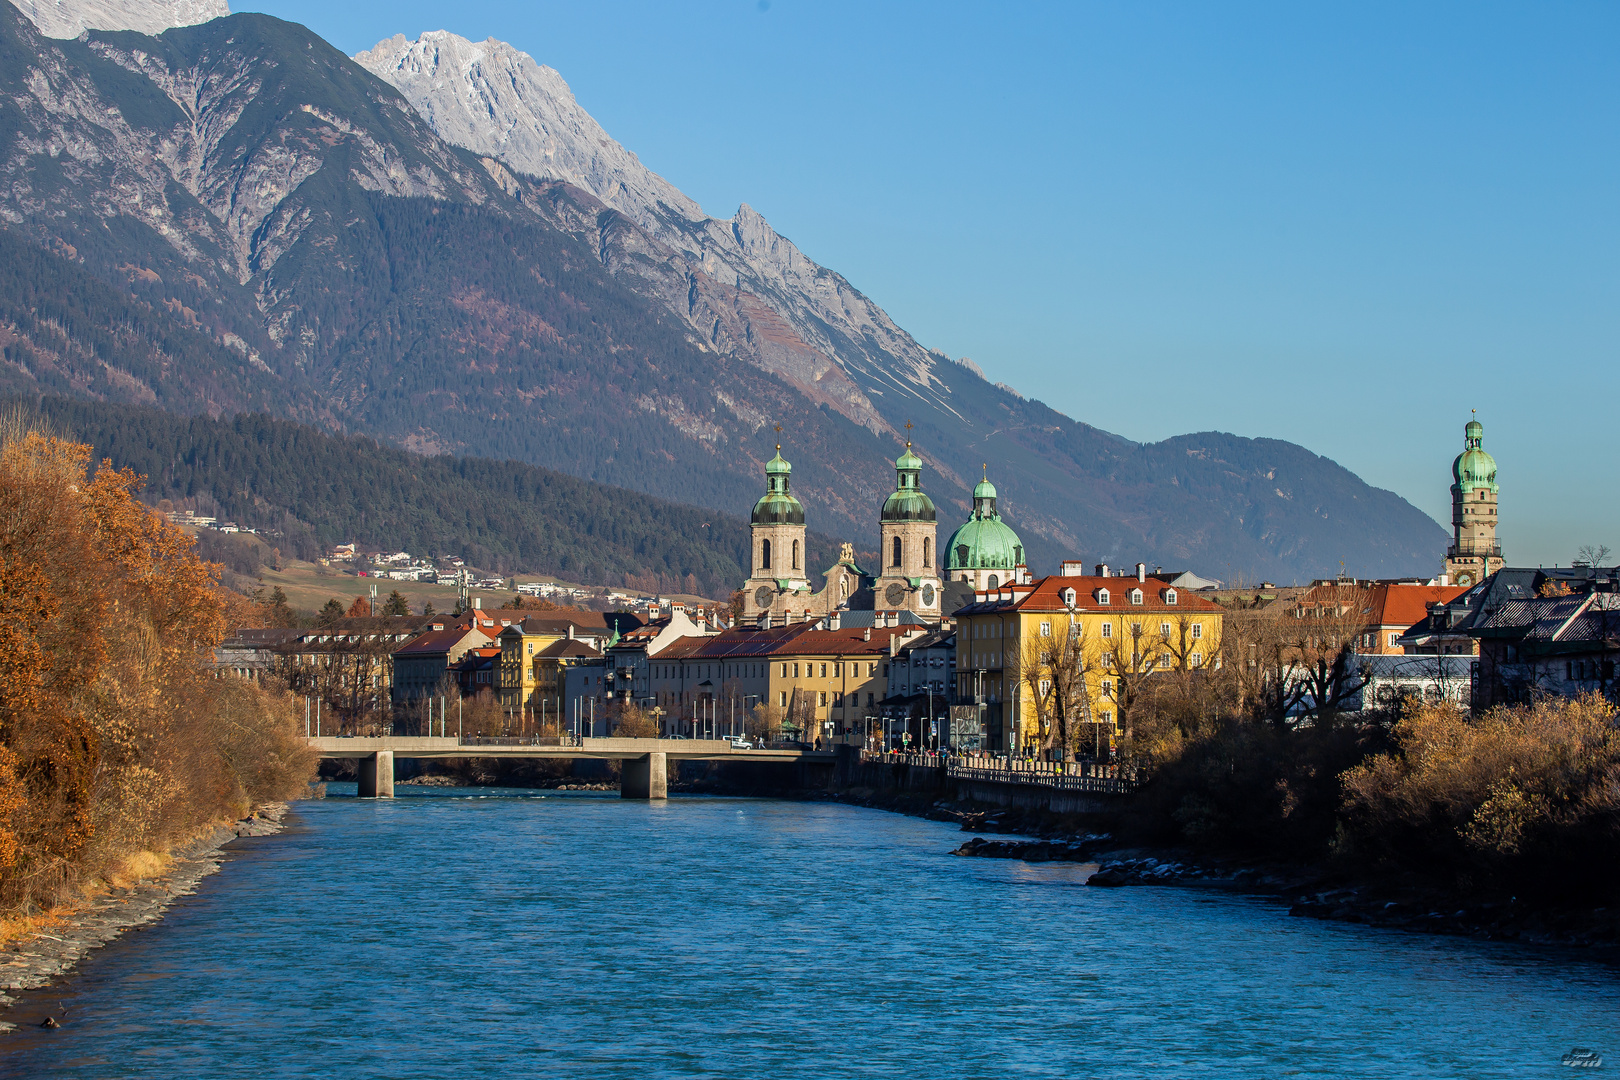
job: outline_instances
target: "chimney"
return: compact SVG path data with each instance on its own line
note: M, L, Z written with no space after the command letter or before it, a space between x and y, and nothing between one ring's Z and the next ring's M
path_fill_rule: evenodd
M567 639L571 641L575 639L575 626L570 622L567 628Z
M1145 582L1146 571L1145 570L1145 564L1139 561L1136 565L1136 574L1138 582Z
M1065 560L1060 563L1060 576L1068 577L1073 576L1084 576L1083 563L1079 560Z
M473 600L474 610L481 610L481 597L475 597Z
M862 640L870 642L871 638L872 627L865 627Z
M827 629L836 631L841 629L841 612L835 611L828 616L827 623Z
M760 629L770 630L772 619L770 611L765 611L760 614L758 624Z
M1096 576L1105 578L1109 576L1109 567L1107 563L1096 564Z

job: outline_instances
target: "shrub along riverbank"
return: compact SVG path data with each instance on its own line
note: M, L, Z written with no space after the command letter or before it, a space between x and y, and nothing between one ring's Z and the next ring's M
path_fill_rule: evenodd
M315 765L299 734L295 703L289 695L238 680L215 678L207 660L230 622L243 622L242 601L218 588L218 568L198 559L188 536L137 502L138 477L105 466L91 475L88 447L29 428L28 419L15 414L0 425L0 914L20 916L80 902L97 887L161 863L164 853L212 824L242 817L254 806L302 793Z

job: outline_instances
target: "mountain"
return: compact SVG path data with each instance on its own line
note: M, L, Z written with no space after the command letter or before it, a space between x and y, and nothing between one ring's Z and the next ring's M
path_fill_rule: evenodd
M0 231L47 263L78 299L73 325L31 315L39 298L14 274L0 299L1 385L19 392L57 391L216 416L255 409L421 451L511 459L738 515L760 492L762 463L782 441L813 527L869 548L908 420L946 529L962 516L985 461L1038 572L1065 555L1286 578L1339 570L1388 575L1432 569L1445 533L1411 505L1296 445L1207 433L1142 446L1074 421L916 343L840 276L813 263L745 206L729 223L711 219L594 126L558 77L509 47L442 36L384 43L355 62L296 25L248 13L149 35L95 30L74 41L50 40L0 4ZM1099 411L1152 406L1149 393L1099 393ZM499 139L475 121L482 107Z
M284 555L312 561L335 544L349 542L426 554L459 555L476 567L506 575L518 572L546 574L573 581L725 598L748 573L748 521L594 483L520 462L410 454L362 436L341 437L262 414L182 417L153 408L48 396L26 406L62 433L93 446L93 457L149 478L143 497L153 503L165 499L262 530ZM828 566L837 558L837 544L813 533L807 539L810 558Z
M12 0L15 4L47 37L72 39L89 29L112 30L133 30L147 35L158 34L172 27L198 24L229 15L226 0Z

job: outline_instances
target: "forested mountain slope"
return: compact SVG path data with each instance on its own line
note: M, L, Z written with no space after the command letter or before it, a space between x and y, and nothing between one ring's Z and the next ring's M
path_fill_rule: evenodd
M267 539L286 555L311 560L333 545L350 541L420 554L460 555L475 566L504 574L535 572L591 584L620 585L725 598L746 578L749 541L746 519L687 506L514 461L410 454L362 436L339 437L258 413L218 419L177 416L151 408L47 397L21 404L43 416L55 430L93 446L95 463L105 458L147 477L146 501L167 498L274 534ZM809 538L810 566L830 566L836 559L836 543L813 533Z
M37 249L78 306L73 327L41 316L26 275L10 275L0 304L5 386L214 415L257 409L419 450L530 461L573 474L739 515L756 499L778 425L812 527L872 548L904 422L910 420L946 530L965 513L969 488L986 461L1039 573L1063 555L1292 578L1347 568L1366 574L1430 570L1444 546L1444 531L1410 505L1295 445L1209 433L1146 446L1129 443L997 387L940 354L889 365L895 346L878 335L850 342L848 327L821 327L834 357L789 362L807 336L747 288L693 273L685 257L633 219L571 183L532 177L445 142L396 90L301 27L257 15L236 15L159 35L93 31L76 41L43 40L29 21L0 6L0 221L12 237ZM686 296L714 332L703 334L670 296ZM808 266L804 272L837 292L849 283ZM781 349L743 349L735 341L770 339Z

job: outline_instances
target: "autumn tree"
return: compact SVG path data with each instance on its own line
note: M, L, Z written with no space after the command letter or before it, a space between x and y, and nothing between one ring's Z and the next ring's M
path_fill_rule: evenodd
M346 617L369 617L373 615L373 601L367 596L357 596L345 613Z

